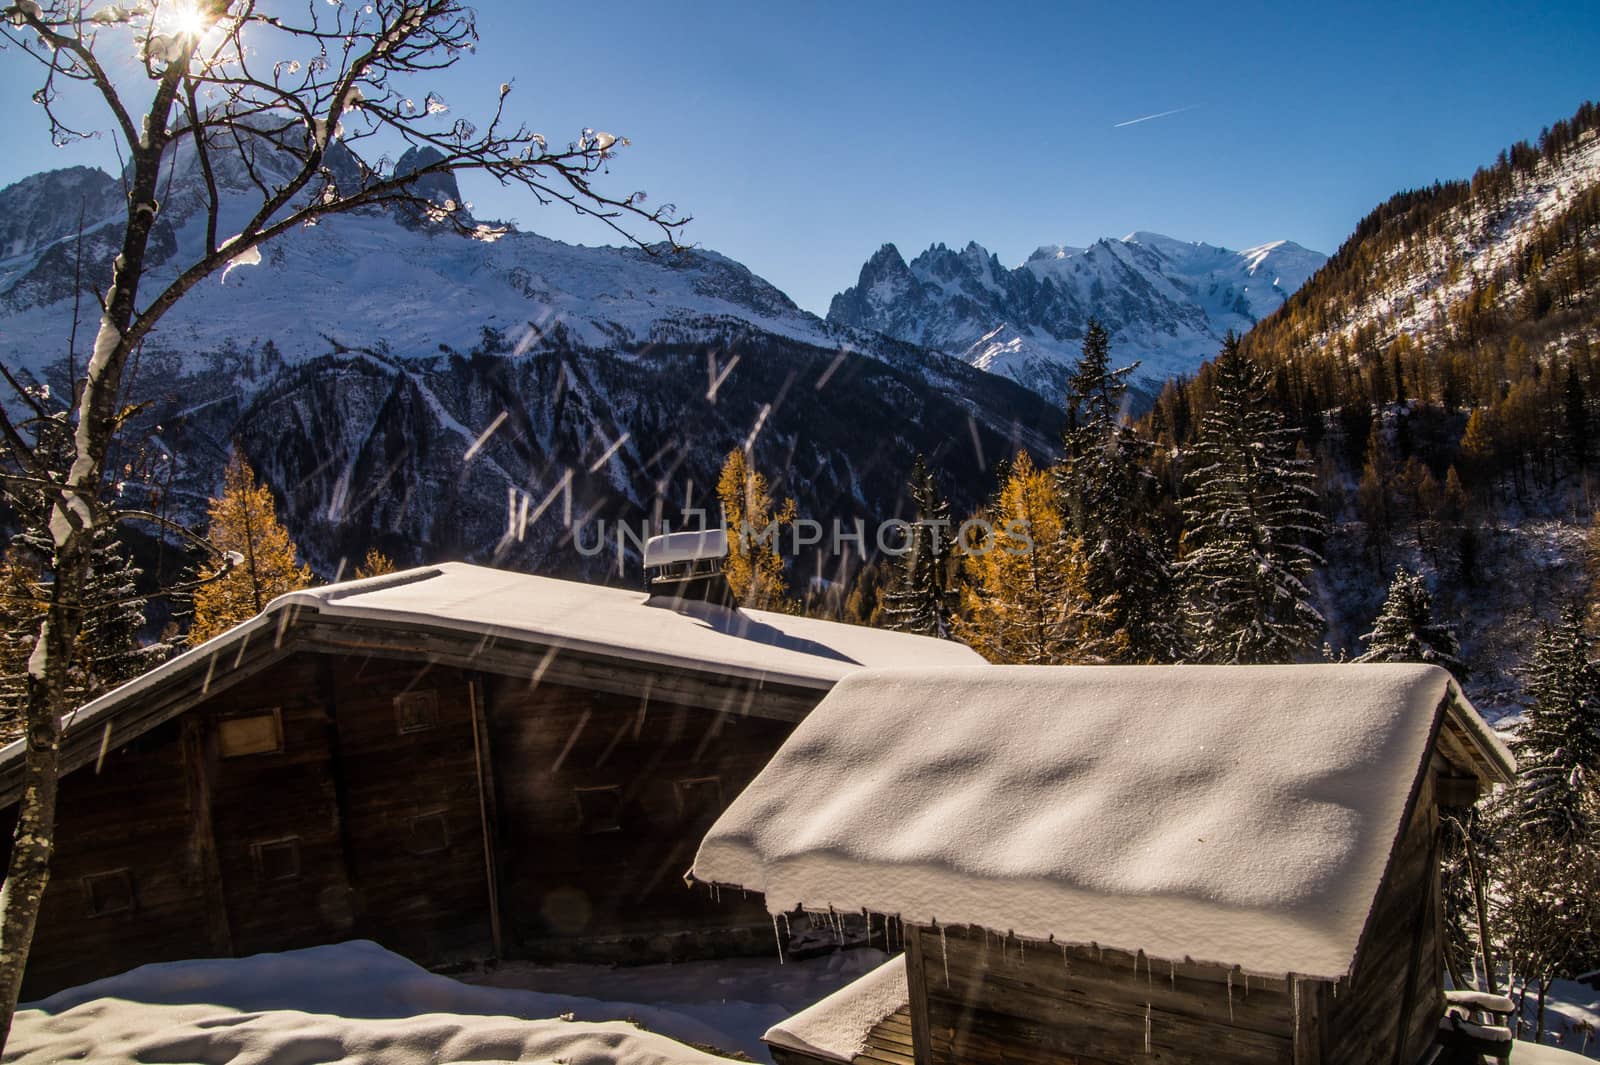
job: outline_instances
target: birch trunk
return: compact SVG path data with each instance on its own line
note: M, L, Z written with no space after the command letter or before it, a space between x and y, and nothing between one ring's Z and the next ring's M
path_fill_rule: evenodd
M53 544L52 597L29 668L28 740L25 756L25 781L6 881L0 892L0 1050L8 1038L49 873L54 843L61 721L68 710L68 672L81 623L93 533L106 456L117 427L122 378L132 345L128 342L152 228L159 208L156 196L162 156L169 142L168 127L179 76L186 63L173 65L158 85L146 123L146 135L132 150L127 223L79 401L75 460L49 511L48 530Z

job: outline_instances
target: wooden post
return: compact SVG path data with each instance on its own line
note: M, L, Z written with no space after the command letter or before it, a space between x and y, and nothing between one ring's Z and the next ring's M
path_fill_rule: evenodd
M1324 981L1307 979L1297 975L1290 975L1290 981L1293 1004L1293 1065L1322 1065L1328 1013L1329 985Z
M491 936L494 954L498 958L503 956L503 940L499 898L498 866L495 849L496 823L491 759L488 746L489 740L482 689L479 680L467 682L473 733L477 785L488 898Z
M332 655L315 654L316 687L323 714L324 740L329 759L328 766L334 791L333 822L340 842L339 859L345 887L345 896L350 906L348 920L341 922L343 928L356 928L366 935L373 934L367 922L365 900L357 874L356 846L349 827L350 797L344 770L344 757L338 721L338 692Z
M208 942L216 957L232 957L234 951L225 893L217 852L212 809L211 765L215 746L214 734L197 715L190 714L182 722L182 748L190 814L189 863L191 872L198 880L205 907Z
M921 936L921 930L917 925L905 926L905 965L909 996L909 1007L913 1044L913 1057L917 1065L932 1065L932 1056L925 960Z

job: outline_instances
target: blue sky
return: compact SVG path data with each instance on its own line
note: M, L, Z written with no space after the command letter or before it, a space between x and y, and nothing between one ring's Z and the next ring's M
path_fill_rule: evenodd
M1331 253L1363 214L1398 189L1467 174L1512 140L1530 136L1600 92L1600 22L1592 3L1265 5L1002 3L593 3L538 6L519 0L479 0L480 50L435 82L460 116L483 113L503 79L514 79L519 114L562 143L587 124L633 139L614 162L611 187L677 203L696 218L685 238L738 259L819 313L881 243L895 242L908 257L937 240L956 246L975 239L1012 266L1042 243L1084 244L1140 228L1238 248L1282 237ZM0 129L0 186L38 169L111 159L106 144L50 149L37 108L27 102L34 74L22 57L2 53L0 87L15 119ZM599 227L488 185L465 189L480 216L516 218L523 227L565 240L608 243ZM1133 125L1116 124L1180 107L1189 110Z

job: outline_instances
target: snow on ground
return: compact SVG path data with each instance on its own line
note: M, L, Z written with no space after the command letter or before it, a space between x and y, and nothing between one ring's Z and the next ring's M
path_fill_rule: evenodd
M882 966L887 956L879 950L865 948L839 951L803 961L768 959L736 959L616 968L591 965L542 965L525 962L505 962L490 969L460 976L463 981L488 987L512 987L544 992L555 991L597 999L642 1003L692 1020L717 1033L714 1045L764 1061L770 1060L761 1037L766 1031Z
M1586 984L1567 980L1558 980L1553 983L1546 1002L1544 1046L1535 1051L1532 1042L1519 1042L1511 1060L1519 1065L1548 1061L1552 1065L1567 1059L1541 1056L1541 1052L1552 1052L1555 1047L1591 1057L1600 1057L1600 992ZM1535 993L1530 992L1523 1005L1524 1028L1518 1034L1521 1040L1532 1040L1537 1018L1537 1001ZM1590 1031L1586 1041L1585 1028ZM1515 1001L1516 994L1509 991Z
M653 1065L658 1062L716 1065L726 1060L686 1044L768 1060L759 1038L766 1028L871 969L884 959L878 951L852 951L785 966L750 959L614 970L591 966L540 967L510 964L470 977L472 984L432 973L366 940L275 954L152 964L24 1005L17 1017L4 1062L35 1063L77 1059L115 1065L152 1062L237 1063L329 1062L368 1065L410 1065L415 1062L563 1060L570 1065Z

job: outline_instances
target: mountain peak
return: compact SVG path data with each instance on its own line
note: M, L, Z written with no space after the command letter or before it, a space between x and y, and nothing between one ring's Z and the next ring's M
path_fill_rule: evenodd
M908 273L888 284L875 256L857 286L835 297L828 318L941 350L982 368L1007 376L1053 399L1074 359L1089 317L1102 319L1127 357L1140 359L1145 382L1156 386L1168 377L1189 372L1217 351L1227 331L1244 332L1279 306L1326 258L1287 242L1273 242L1242 253L1199 242L1188 242L1150 231L1134 231L1120 239L1104 238L1085 248L1041 244L1020 267L1008 270L975 240L958 253L937 242L910 263Z

